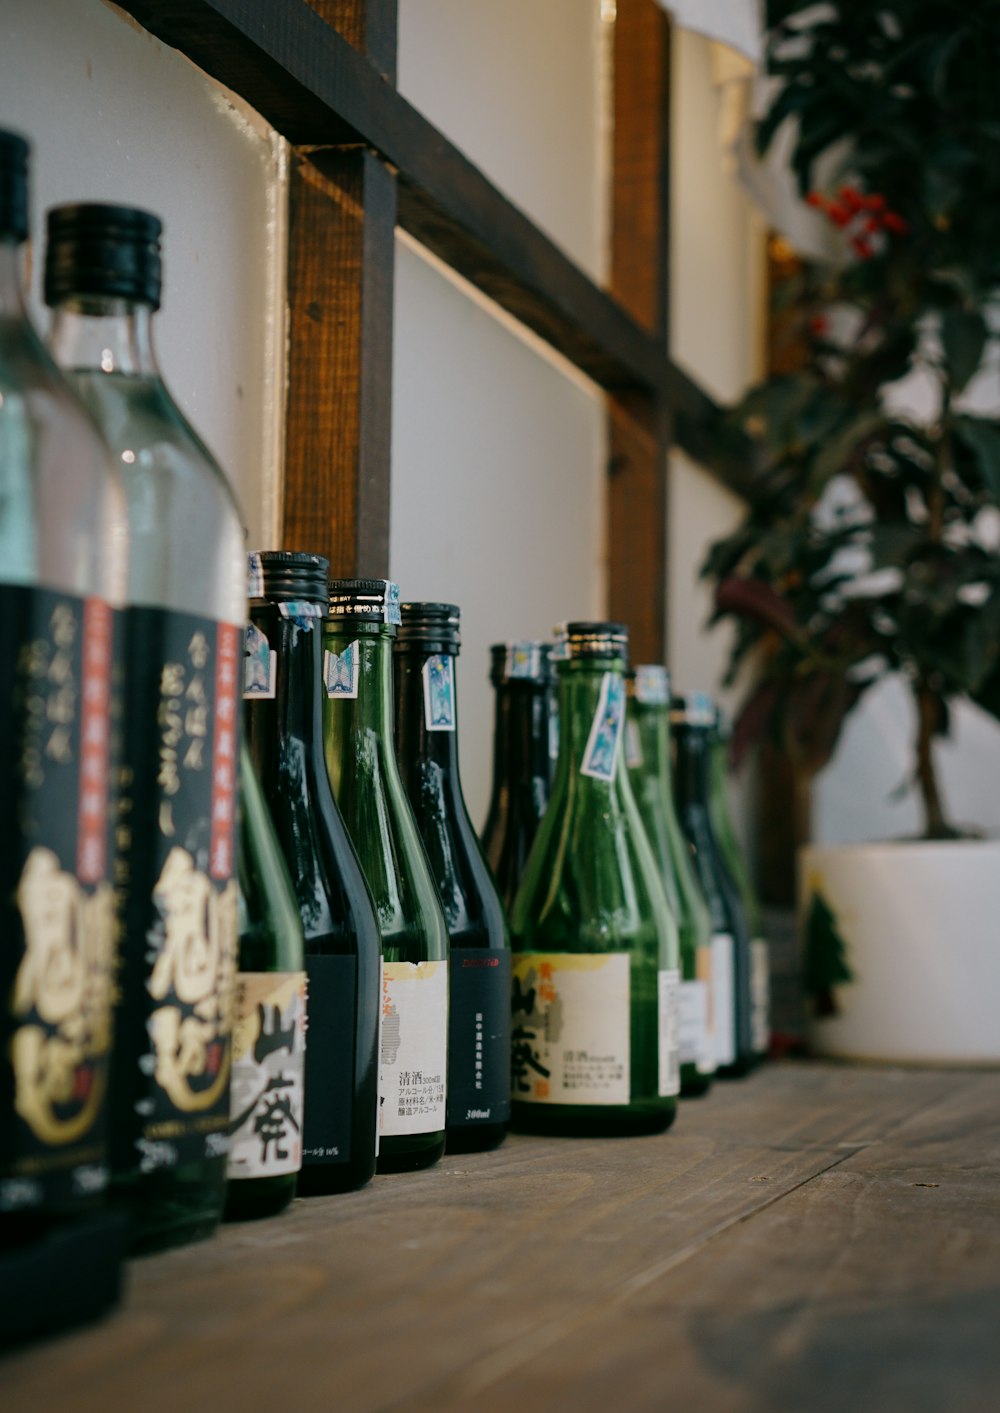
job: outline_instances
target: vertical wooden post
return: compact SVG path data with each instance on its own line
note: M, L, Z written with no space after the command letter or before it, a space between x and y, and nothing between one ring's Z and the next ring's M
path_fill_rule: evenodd
M385 576L388 568L392 339L396 177L368 148L354 146L295 150L290 177L288 292L290 343L285 432L283 542L286 548L318 551L330 557L332 576ZM396 0L310 0L312 7L366 53L391 82L396 72Z
M611 291L637 321L656 334L666 354L669 310L668 219L670 30L668 18L655 0L618 0L614 44L614 117ZM635 393L609 397L608 565L610 617L629 623L632 661L662 662L666 653L666 460L671 430L666 408L650 398Z

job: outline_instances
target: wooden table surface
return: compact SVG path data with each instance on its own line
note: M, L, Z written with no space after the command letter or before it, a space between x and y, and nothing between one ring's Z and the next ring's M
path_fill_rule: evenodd
M423 1174L380 1178L357 1195L301 1200L279 1219L227 1228L211 1242L133 1263L124 1309L101 1325L0 1361L0 1408L6 1413L293 1411L460 1410L472 1413L666 1409L706 1413L993 1413L1000 1408L1000 1079L996 1072L906 1070L791 1062L771 1065L745 1081L717 1085L706 1099L686 1103L671 1132L629 1140L556 1140L513 1136L494 1154L449 1158Z

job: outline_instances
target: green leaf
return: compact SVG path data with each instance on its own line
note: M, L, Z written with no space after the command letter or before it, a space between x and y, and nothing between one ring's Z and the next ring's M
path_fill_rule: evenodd
M978 471L984 485L990 492L994 499L1000 501L1000 426L994 421L962 414L954 419L955 434L974 455Z
M943 314L941 332L947 370L954 390L961 391L979 368L988 333L986 324L981 312L963 309L950 309Z
M835 914L819 889L813 887L805 923L805 950L803 974L803 990L812 1001L818 1015L832 1015L839 1012L833 990L836 985L852 981L856 978L847 961L847 945L838 928Z

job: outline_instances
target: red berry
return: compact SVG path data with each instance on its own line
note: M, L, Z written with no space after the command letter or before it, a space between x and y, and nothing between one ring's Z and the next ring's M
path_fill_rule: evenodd
M814 190L808 193L805 199L807 204L812 207L823 209L826 205L826 200L818 191Z
M875 212L883 211L886 207L886 199L881 193L870 193L863 198L862 204L865 209Z
M898 212L887 210L883 217L883 221L884 227L892 233L901 236L907 234L909 230L908 222Z
M820 337L828 331L829 323L828 319L822 315L815 315L810 318L808 322L809 333L816 337Z
M872 258L874 254L874 248L871 242L865 238L856 236L851 238L850 243L853 249L860 259L865 260Z
M863 199L857 188L846 184L840 188L838 194L843 207L853 214L862 208Z
M831 205L828 209L827 214L832 223L839 228L844 228L852 221L854 213L847 209L841 205Z

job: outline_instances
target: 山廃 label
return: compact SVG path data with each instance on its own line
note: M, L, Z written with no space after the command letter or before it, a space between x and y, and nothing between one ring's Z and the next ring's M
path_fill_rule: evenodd
M454 659L450 656L434 654L425 659L422 669L425 728L429 731L443 731L454 732L456 727L454 672Z
M112 835L116 802L113 789L113 681L117 669L120 617L103 601L35 587L1 585L0 598L0 824L0 1093L11 1098L0 1107L0 1212L71 1203L105 1188L108 1178L106 1131L115 941L115 917L112 878Z
M624 681L620 673L606 672L603 676L598 701L580 769L582 775L610 783L614 781L617 766L619 741L621 736L624 714Z
M383 1138L445 1130L446 1114L448 1011L448 960L414 963L385 960L382 979L380 1055L380 1131Z
M627 1104L630 1099L630 958L627 952L595 954L521 953L513 957L512 1099L519 1102L559 1104Z
M732 1065L736 1059L736 1037L734 939L730 933L716 933L711 938L711 1020L716 1066Z
M306 984L306 973L241 973L237 976L230 1106L231 1123L227 1171L228 1180L287 1175L298 1171L302 1161L303 1139Z
M658 972L658 1057L658 1092L661 1097L677 1095L680 1091L679 1032L680 1027L679 1008L680 973L678 969L663 969Z

